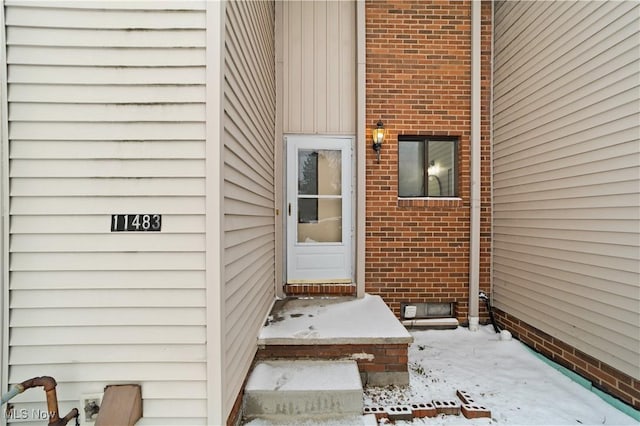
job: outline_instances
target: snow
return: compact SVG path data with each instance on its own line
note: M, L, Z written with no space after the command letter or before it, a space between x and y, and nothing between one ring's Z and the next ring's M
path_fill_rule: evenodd
M362 299L300 299L288 300L278 312L274 312L270 322L262 328L259 338L259 344L285 344L295 340L297 344L368 343L407 343L411 341L411 336L404 327L400 324L384 302L379 296L366 294Z
M304 391L311 390L315 391L326 390L363 390L356 362L352 361L337 362L333 361L263 361L256 365L245 387L246 391L261 390Z
M492 418L468 420L462 416L440 416L436 418L415 419L411 422L395 422L399 425L616 425L638 425L635 420L608 404L593 393L574 382L539 359L517 340L500 340L499 335L494 333L491 326L484 326L476 333L464 328L445 330L412 331L414 342L409 349L410 386L365 387L365 405L385 405L415 403L437 400L456 400L456 390L466 390L477 403L486 407L492 412ZM310 421L292 420L291 425L323 426L364 424L367 420L363 417L336 419L328 421ZM248 424L252 426L266 426L274 424L264 420L254 420Z

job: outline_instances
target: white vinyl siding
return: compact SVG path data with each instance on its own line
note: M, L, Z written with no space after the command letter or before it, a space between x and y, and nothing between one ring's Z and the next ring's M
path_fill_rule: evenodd
M81 394L101 392L108 383L141 383L145 424L205 424L207 417L206 399L205 212L205 2L8 2L6 6L9 119L10 193L10 298L9 383L16 383L35 376L50 375L57 379L61 413L78 405ZM111 214L162 213L162 232L134 233L110 233ZM43 393L29 391L15 399L16 408L44 408Z
M284 133L355 135L356 131L356 1L327 1L283 1L283 25L282 38L284 69L283 105Z
M225 314L224 352L225 362L224 369L226 386L224 390L225 418L229 413L241 389L257 348L257 334L275 298L274 144L275 138L275 49L274 34L275 8L273 2L253 2L231 1L226 4L224 111L224 271L225 288L223 293Z
M640 52L638 45L640 26L640 5L636 2L497 2L495 13L494 135L494 234L493 285L495 305L502 310L635 378L640 378L640 206Z

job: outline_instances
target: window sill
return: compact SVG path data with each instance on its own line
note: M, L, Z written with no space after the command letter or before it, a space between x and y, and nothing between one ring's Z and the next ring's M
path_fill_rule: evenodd
M463 207L463 200L459 197L398 197L398 207L424 207L455 208Z

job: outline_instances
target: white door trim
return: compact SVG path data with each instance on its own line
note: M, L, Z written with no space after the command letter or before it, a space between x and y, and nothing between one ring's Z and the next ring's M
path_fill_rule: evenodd
M354 210L355 206L354 193L353 137L306 135L290 135L285 137L287 170L286 179L284 215L286 222L286 283L354 283ZM341 151L342 197L342 242L336 243L298 242L297 234L298 224L298 149L324 149Z

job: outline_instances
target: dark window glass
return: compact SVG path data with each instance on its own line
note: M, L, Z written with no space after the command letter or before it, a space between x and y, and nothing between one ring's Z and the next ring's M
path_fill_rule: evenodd
M398 188L400 197L457 197L457 139L438 137L401 137L398 142L399 176Z

